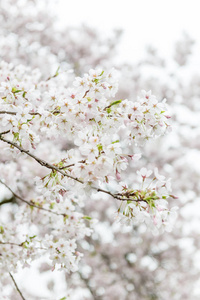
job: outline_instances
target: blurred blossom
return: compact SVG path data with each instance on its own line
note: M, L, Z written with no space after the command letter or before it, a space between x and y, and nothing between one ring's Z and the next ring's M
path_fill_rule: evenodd
M43 254L36 251L37 247L46 248L51 262L51 270L58 268L67 270L63 275L62 287L66 293L58 297L76 300L83 294L85 299L113 300L152 299L198 300L200 296L199 283L199 212L200 174L199 170L200 152L200 131L199 127L200 89L199 56L195 56L196 46L192 37L185 32L176 43L172 57L164 58L151 44L142 59L134 64L119 62L116 57L122 31L116 30L107 35L86 25L78 27L59 28L55 17L47 1L0 0L0 58L6 62L1 62L0 81L1 110L16 111L16 115L10 114L0 115L0 126L13 132L8 134L12 140L52 164L56 162L69 165L69 174L85 180L103 182L104 187L113 184L112 188L119 193L131 192L144 197L149 201L125 203L121 207L119 202L102 193L93 193L89 184L83 188L72 180L65 181L61 176L50 176L46 169L0 143L0 164L1 176L16 193L38 205L47 209L54 207L57 213L66 212L65 224L54 215L43 212L42 216L35 210L27 212L17 200L0 206L0 241L8 237L12 243L26 241L23 247L14 248L10 245L0 245L0 295L2 299L17 299L16 291L11 289L12 282L6 271L14 272L20 263L28 268L31 260L44 259ZM48 297L58 298L56 276L52 275L51 285L48 280L44 284ZM20 287L27 299L39 299L22 278ZM50 273L43 260L38 266L38 276ZM119 99L126 99L112 106L112 116L106 115L104 108ZM91 124L88 133L86 123L94 118L99 125L101 134ZM50 113L63 109L70 118ZM41 239L33 238L39 232L32 220L38 225ZM171 130L171 122L173 130L162 139L161 134ZM115 222L113 215L117 216L121 223ZM24 221L24 227L19 224L21 217ZM150 185L156 194L149 193ZM75 197L71 192L72 188L77 191ZM42 126L36 126L39 118ZM11 265L5 264L9 257ZM37 111L41 116L32 116ZM110 141L104 134L109 133ZM52 185L50 190L44 186ZM6 197L11 197L7 190ZM100 152L99 160L95 161ZM85 225L91 223L91 228ZM68 274L69 270L76 272Z

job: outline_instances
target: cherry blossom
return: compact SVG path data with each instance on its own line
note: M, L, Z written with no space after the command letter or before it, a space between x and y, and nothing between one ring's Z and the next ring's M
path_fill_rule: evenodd
M175 61L165 62L153 48L149 48L145 59L132 66L114 63L114 53L117 42L116 36L108 42L101 34L85 26L79 29L69 28L59 31L54 27L51 15L46 7L34 16L38 1L23 1L30 9L22 10L16 16L9 7L20 7L20 2L8 0L1 3L3 14L0 56L9 63L2 62L0 70L1 91L0 126L1 138L0 149L1 187L6 192L0 208L0 230L2 255L0 273L3 298L7 287L11 287L20 269L30 267L30 272L36 260L48 261L48 266L39 265L40 272L51 272L55 277L58 269L67 278L66 297L69 291L73 300L80 289L86 299L100 298L105 299L142 299L148 298L171 299L199 299L198 288L198 223L194 223L195 217L189 214L189 206L197 205L199 190L199 176L197 163L192 165L191 156L198 162L198 151L190 151L199 147L198 118L199 79L196 73L184 80L184 73L193 74L186 62L190 62L193 40L184 36L175 49ZM22 292L28 299L35 298L19 280ZM180 211L174 227L177 214L177 202L175 194L179 196ZM15 289L6 299L18 297ZM52 289L50 298L59 298ZM112 69L113 65L119 70L118 74ZM171 132L170 114L173 120ZM13 33L8 36L8 27ZM176 62L181 66L175 69ZM28 39L26 43L17 42ZM171 134L160 137L167 132Z

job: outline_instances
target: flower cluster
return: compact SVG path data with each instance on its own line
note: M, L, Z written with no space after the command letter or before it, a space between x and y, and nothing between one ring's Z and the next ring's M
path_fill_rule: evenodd
M138 176L143 180L139 189L132 189L128 187L125 183L121 183L122 188L122 192L120 194L125 202L125 206L123 202L118 210L117 215L117 219L126 224L137 225L144 222L146 223L148 229L155 233L167 231L171 231L175 220L177 215L176 213L177 207L174 207L169 211L167 199L170 197L175 199L175 196L170 194L171 190L171 186L170 179L166 180L164 176L160 175L157 168L155 168L153 178L149 177L152 175L152 171L145 168L143 168L139 171L137 171Z
M6 260L12 261L13 268L17 269L17 264L13 261L15 252L18 261L23 265L27 264L37 256L47 254L51 262L52 269L61 269L65 268L68 272L77 270L77 264L81 256L77 250L77 242L91 234L91 229L87 226L87 222L91 223L91 218L83 214L82 209L86 200L94 193L104 193L121 202L122 218L134 224L144 222L154 228L168 229L175 214L167 209L167 201L170 185L156 171L151 183L145 181L151 173L143 169L138 173L142 178L142 187L138 189L127 188L127 183L123 183L123 188L117 192L111 192L113 182L120 186L121 176L129 166L131 162L140 158L134 149L146 141L164 134L170 127L165 101L160 102L149 92L143 91L141 96L134 102L127 100L118 100L114 99L117 89L116 71L106 72L99 70L91 70L81 78L76 77L72 87L66 86L67 74L57 73L46 81L42 80L39 70L32 71L22 66L15 67L2 61L0 68L0 135L2 156L6 157L0 166L5 169L0 180L21 204L12 224L17 230L6 228L3 220L1 225L2 231L0 237L0 261L1 267L5 265ZM6 170L17 170L12 176L7 176Z

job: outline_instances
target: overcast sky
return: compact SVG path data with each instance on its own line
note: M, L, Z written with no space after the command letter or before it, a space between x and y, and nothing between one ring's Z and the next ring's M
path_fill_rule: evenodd
M61 4L57 7L63 24L78 25L85 23L95 28L101 29L105 31L115 28L124 29L124 37L122 41L121 56L129 60L136 59L141 56L144 50L144 46L150 44L159 49L162 55L170 55L174 42L180 37L182 32L185 31L190 34L193 38L200 40L200 0L133 0L99 0L75 0L71 1L61 0Z

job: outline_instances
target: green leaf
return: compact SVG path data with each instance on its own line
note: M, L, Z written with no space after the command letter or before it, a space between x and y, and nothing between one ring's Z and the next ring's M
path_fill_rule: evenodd
M55 76L54 74L55 77L59 75L59 72L60 66L59 66L56 71Z
M53 209L55 205L55 203L51 203L50 205L50 209Z
M107 113L110 114L111 112L111 108L110 107L106 109Z
M58 300L66 300L68 298L64 297L60 299Z
M4 229L3 226L0 226L0 234L3 234L4 233Z
M20 244L23 248L28 249L28 247L29 246L25 245L30 243L26 241L24 242L21 244Z
M97 147L100 153L103 149L102 144L97 144Z
M104 72L103 70L99 76L101 76L105 73Z
M96 79L91 80L97 84L98 82L99 84L99 79L95 78Z
M117 141L112 142L112 144L119 143L119 140L115 140Z
M133 202L128 200L127 203L128 204L132 203Z
M111 103L109 106L110 107L114 105L120 104L122 102L122 98L121 100L117 100Z
M84 216L83 219L89 220L93 219L92 218L88 216Z
M18 93L23 91L21 90L17 90L14 86L12 89L12 93Z
M70 217L67 215L65 215L63 219L64 223L66 223L66 220Z
M16 132L13 134L15 139L18 139L19 138L19 134L20 133Z
M22 90L17 90L13 93L17 93L22 92Z

